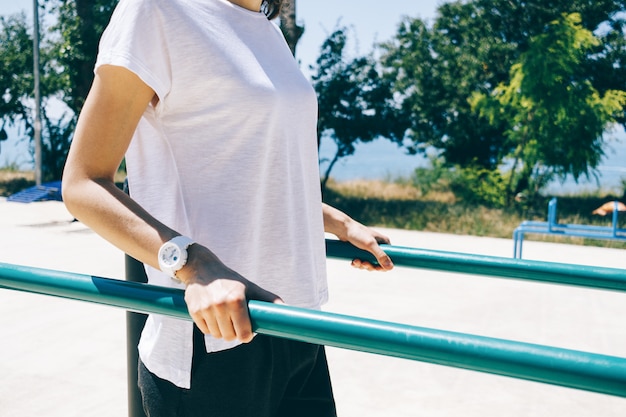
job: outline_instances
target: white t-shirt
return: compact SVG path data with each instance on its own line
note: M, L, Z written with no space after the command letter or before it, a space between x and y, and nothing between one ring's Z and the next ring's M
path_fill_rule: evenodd
M281 296L287 304L317 309L327 300L324 239L317 152L317 101L312 87L300 71L279 29L262 14L239 7L226 0L121 0L102 38L96 67L106 64L126 67L136 74L155 91L160 101L144 113L126 156L129 185L132 197L157 219L210 249L228 266L262 287ZM181 387L189 388L192 350L192 324L187 322L151 314L142 335L138 350L142 361L155 374ZM177 285L169 277L157 270L146 267L150 283L167 286ZM222 350L237 344L206 337L207 352Z

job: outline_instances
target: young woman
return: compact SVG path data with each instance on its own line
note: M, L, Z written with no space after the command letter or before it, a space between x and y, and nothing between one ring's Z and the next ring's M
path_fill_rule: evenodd
M327 300L324 230L376 255L378 265L354 260L353 266L371 270L389 270L394 265L378 244L389 240L321 201L316 141L316 94L299 70L277 26L269 20L280 10L280 1L242 0L121 0L101 40L93 85L80 116L63 177L63 199L72 214L127 253L144 263L151 284L184 288L186 302L194 324L151 314L139 343L139 383L148 416L333 416L335 411L323 347L252 334L246 301L252 299L317 309ZM130 197L114 186L114 174L126 154Z

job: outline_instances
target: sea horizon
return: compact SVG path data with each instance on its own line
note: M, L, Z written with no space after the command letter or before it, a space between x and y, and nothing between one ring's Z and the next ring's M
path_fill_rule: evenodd
M428 158L423 155L408 155L406 150L386 139L378 139L371 142L357 144L355 153L338 161L331 171L330 177L339 182L358 180L385 180L390 181L410 178L417 168L426 168L430 166ZM580 178L577 183L570 175L565 181L555 180L550 183L542 193L549 195L565 195L595 193L599 192L604 193L623 194L626 181L626 134L621 127L612 132L607 133L607 147L604 158L598 169L598 182L593 178ZM326 138L322 142L320 148L320 174L324 175L329 162L337 148L332 141Z
M376 180L391 181L410 178L417 168L426 168L430 166L428 158L423 155L409 155L405 149L386 139L382 138L368 143L357 143L355 153L338 161L331 172L331 178L341 182L357 180ZM542 193L549 195L563 195L597 193L616 194L623 194L626 181L626 134L622 127L607 134L607 145L606 154L599 168L598 182L593 178L589 179L583 178L577 182L570 176L563 182L556 180L550 183ZM12 131L7 141L0 142L0 168L9 167L27 171L33 169L32 158L27 140L21 139ZM336 148L331 139L323 138L320 149L320 175L324 175L330 159L334 156Z

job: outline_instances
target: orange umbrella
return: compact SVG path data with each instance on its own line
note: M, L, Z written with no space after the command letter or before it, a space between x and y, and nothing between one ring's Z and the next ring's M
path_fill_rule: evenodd
M592 211L592 214L596 214L604 216L608 214L613 212L615 208L615 202L611 201L611 202L604 203L603 205ZM621 202L617 202L617 211L626 211L626 206L625 204Z

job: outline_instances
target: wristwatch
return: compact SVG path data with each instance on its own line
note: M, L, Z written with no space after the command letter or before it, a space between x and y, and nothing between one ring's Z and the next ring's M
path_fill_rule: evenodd
M176 276L176 272L183 268L187 261L188 255L187 248L195 242L191 239L185 236L177 236L162 245L159 250L158 255L158 261L160 269L176 281L180 281Z

